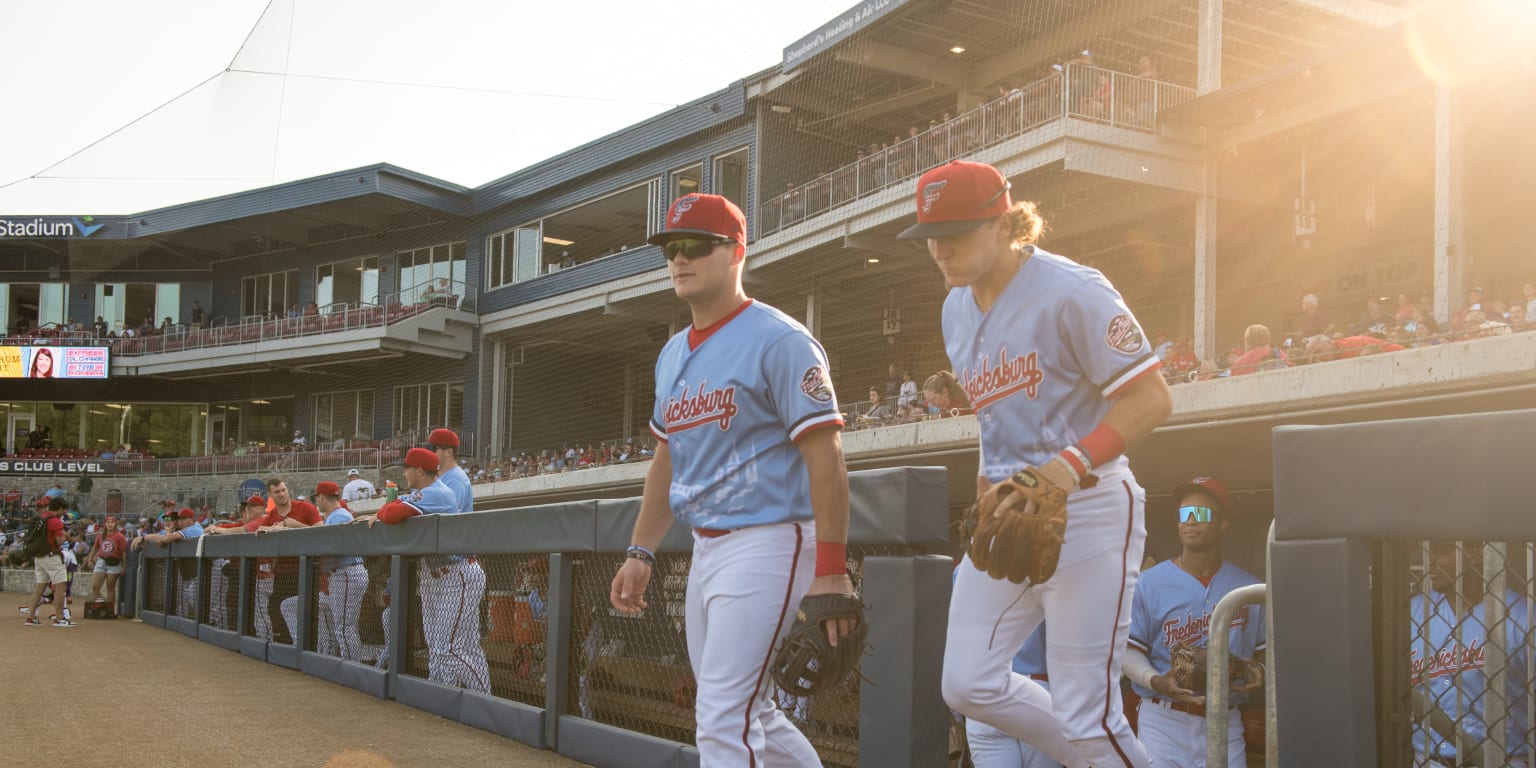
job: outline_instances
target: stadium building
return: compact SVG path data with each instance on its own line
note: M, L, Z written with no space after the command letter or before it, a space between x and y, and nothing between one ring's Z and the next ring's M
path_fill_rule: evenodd
M947 365L937 323L945 288L925 253L893 238L909 217L915 176L954 157L992 162L1009 176L1015 198L1037 201L1051 226L1041 245L1105 271L1156 341L1184 346L1207 370L1166 370L1177 385L1174 419L1132 456L1148 489L1167 488L1197 466L1261 496L1269 487L1269 428L1292 421L1337 422L1533 406L1536 335L1525 334L1524 304L1499 328L1494 302L1510 313L1535 274L1517 230L1532 198L1532 149L1518 132L1533 114L1531 58L1493 45L1467 58L1465 42L1413 17L1411 2L1344 0L1065 2L1047 9L1004 2L862 3L785 46L782 63L660 115L472 190L385 164L125 216L7 217L0 231L0 308L7 344L0 390L10 475L178 475L178 487L234 487L231 477L388 464L430 427L454 427L479 461L526 454L543 470L569 455L649 442L653 359L666 338L687 325L687 311L672 295L660 250L646 244L672 198L696 190L734 199L749 219L748 293L802 320L825 343L849 418L848 455L856 466L932 461L973 476L976 417L861 422L871 388L884 389L890 365L922 381ZM1309 335L1368 336L1410 349L1230 377L1230 351L1256 323L1299 364ZM525 479L510 471L480 491L507 503L637 489L641 474L623 466ZM26 378L43 347L59 360L49 382ZM1482 305L1476 329L1465 324L1469 302ZM1323 322L1302 309L1313 296Z

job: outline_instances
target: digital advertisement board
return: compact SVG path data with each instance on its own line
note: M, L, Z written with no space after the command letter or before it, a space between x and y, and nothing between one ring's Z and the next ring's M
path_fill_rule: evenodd
M0 378L107 379L109 374L109 349L105 347L77 346L0 346Z

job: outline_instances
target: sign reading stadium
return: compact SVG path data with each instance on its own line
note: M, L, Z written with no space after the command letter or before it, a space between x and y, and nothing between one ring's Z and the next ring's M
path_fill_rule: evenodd
M833 20L787 47L783 51L783 69L787 72L878 20L892 11L905 4L908 0L867 0L840 14Z
M104 227L105 223L96 223L93 216L76 216L72 217L36 217L24 218L0 217L0 239L55 239L86 238L95 234Z

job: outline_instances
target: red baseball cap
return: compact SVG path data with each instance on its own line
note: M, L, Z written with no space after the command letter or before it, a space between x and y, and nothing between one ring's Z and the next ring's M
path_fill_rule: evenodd
M439 428L432 431L429 435L429 444L435 447L440 447L444 446L457 448L461 445L458 435L452 430L443 428Z
M183 518L193 518L197 515L192 509L188 508L183 508L178 512L178 517Z
M245 504L247 506L256 506L265 507L266 503L266 499L259 494L253 494L246 499Z
M720 195L693 193L679 198L673 202L668 211L664 229L649 238L648 243L659 245L671 240L687 237L713 237L726 239L745 244L747 240L745 216L737 205Z
M964 233L1000 216L1012 208L1011 185L996 168L983 163L955 160L927 171L918 181L916 195L916 223L899 234L898 239L921 239L945 237Z
M1177 504L1183 497L1192 492L1203 492L1213 497L1218 504L1223 515L1229 513L1232 507L1231 496L1225 484L1216 478L1208 476L1198 476L1174 489L1172 495Z
M440 464L436 454L430 450L422 448L412 448L407 453L404 460L405 465L433 472L439 469Z
M316 495L324 495L334 497L338 497L342 494L339 487L334 481L322 481L317 484L314 493Z

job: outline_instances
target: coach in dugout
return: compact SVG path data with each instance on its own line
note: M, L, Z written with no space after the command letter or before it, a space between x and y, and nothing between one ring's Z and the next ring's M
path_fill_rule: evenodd
M423 616L423 633L429 652L429 680L451 686L460 686L483 692L490 692L488 667L480 640L480 607L485 591L485 574L473 556L435 556L422 557L418 565L418 580ZM360 515L355 520L372 526L376 521L394 525L420 514L451 514L462 511L451 489L438 476L440 465L437 454L424 448L412 448L405 456L404 477L412 492L386 503L375 515Z

